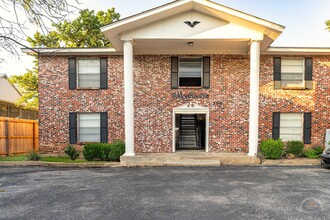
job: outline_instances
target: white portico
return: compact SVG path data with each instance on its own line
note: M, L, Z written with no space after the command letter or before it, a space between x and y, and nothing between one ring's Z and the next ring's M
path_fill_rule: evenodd
M193 55L234 54L245 55L249 54L250 58L250 75L250 79L249 132L249 156L254 156L257 152L258 147L259 93L259 71L260 53L266 50L270 45L281 33L285 27L241 12L206 0L179 0L127 18L100 28L110 41L117 52L123 52L124 56L125 124L126 156L134 156L134 84L133 79L134 71L133 67L134 55L177 54L186 56Z

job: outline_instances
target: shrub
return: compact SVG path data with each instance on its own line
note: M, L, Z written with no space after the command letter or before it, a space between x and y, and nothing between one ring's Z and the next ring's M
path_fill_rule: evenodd
M33 161L37 161L41 160L41 155L39 153L35 152L31 152L28 156L28 160Z
M313 146L312 148L314 149L317 155L321 156L324 150L324 147L322 146Z
M286 153L290 153L296 156L301 156L303 155L304 143L301 141L288 141L287 144L286 149Z
M68 155L69 155L71 160L74 160L78 158L80 154L72 145L68 145L65 149L64 147L64 152Z
M102 155L102 151L103 143L88 143L84 145L83 151L83 155L86 160L91 161L97 159L101 160L103 158Z
M120 140L116 140L118 141L113 142L110 147L110 151L108 156L109 160L114 161L120 161L120 156L124 154L125 152L125 145L124 141Z
M281 139L276 140L272 139L268 139L262 141L260 146L261 152L267 159L280 159L284 152L284 145Z
M322 155L324 148L321 146L315 146L313 147L312 147L308 149L304 152L304 156L308 157L306 158L316 159L320 158L321 154Z
M100 160L107 161L109 160L108 156L111 149L110 144L106 143L87 143L89 144L85 144L83 150L83 155L85 159L89 161L96 160Z

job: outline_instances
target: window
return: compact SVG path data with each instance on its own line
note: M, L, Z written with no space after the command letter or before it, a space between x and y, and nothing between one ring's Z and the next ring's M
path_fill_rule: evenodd
M281 62L281 86L284 87L293 87L297 86L299 87L303 87L304 83L304 59L285 59L283 58Z
M68 61L69 67L68 65L69 81L69 89L72 90L77 88L92 89L98 88L101 89L108 89L108 75L107 58L89 58L91 59L83 58L79 59L73 58L69 58Z
M176 89L180 87L193 87L206 88L210 88L210 57L181 57L183 58L175 57L171 57L171 88Z
M303 114L299 113L281 113L280 116L280 139L282 139L282 141L290 141L294 140L301 141L303 140Z
M274 57L274 88L277 89L313 89L313 83L312 79L313 71L313 63L312 58L288 58Z
M78 142L100 142L100 114L98 113L79 113L78 116Z
M202 59L200 58L179 58L179 86L191 86L200 87L202 84Z
M78 142L97 142L108 143L108 112L94 113L80 113L70 112L69 115L69 136L70 144L75 144Z
M302 141L306 144L310 144L311 142L312 117L312 113L285 113L275 112L277 113L273 113L273 128L272 135L273 139L279 139L279 138L286 142L287 141L295 140Z
M78 59L77 66L78 74L78 87L83 88L99 88L100 86L100 60L98 59Z

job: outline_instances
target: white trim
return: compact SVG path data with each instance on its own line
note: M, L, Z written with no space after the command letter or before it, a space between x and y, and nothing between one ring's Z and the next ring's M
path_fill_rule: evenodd
M172 150L173 154L176 150L175 141L175 117L176 119L175 115L178 114L205 114L205 152L209 152L209 109L208 107L204 107L197 104L191 103L187 104L186 104L173 108L172 119Z
M252 41L252 42L250 46L250 92L249 115L249 151L248 156L255 156L258 152L258 142L259 120L259 92L260 86L259 87L260 58L260 42L258 41Z
M124 53L122 52L118 52L113 48L35 48L33 49L23 48L20 50L24 53L31 54L37 54L37 53L45 55L54 55L52 56L59 55L57 56L64 55L121 55Z
M330 48L328 47L285 47L269 47L263 52L261 53L264 55L330 55Z

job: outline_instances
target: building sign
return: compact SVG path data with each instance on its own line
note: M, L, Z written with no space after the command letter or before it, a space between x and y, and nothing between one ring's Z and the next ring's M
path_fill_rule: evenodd
M172 98L177 99L184 99L182 100L191 99L205 99L209 98L209 94L203 93L190 92L185 94L181 91L179 92L177 92L172 94Z

